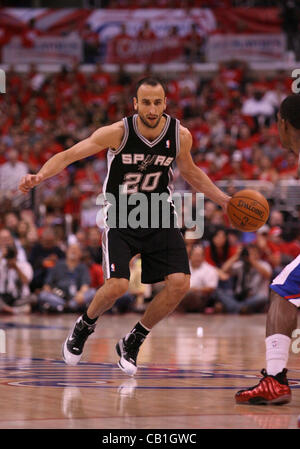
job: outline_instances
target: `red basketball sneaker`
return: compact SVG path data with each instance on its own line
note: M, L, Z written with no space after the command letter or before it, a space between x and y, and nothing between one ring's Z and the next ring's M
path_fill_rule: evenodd
M260 372L264 376L257 385L246 390L241 390L236 393L235 397L237 404L267 405L265 404L284 404L290 402L291 398L291 392L286 375L288 369L284 369L279 373L276 376L268 375L265 369Z

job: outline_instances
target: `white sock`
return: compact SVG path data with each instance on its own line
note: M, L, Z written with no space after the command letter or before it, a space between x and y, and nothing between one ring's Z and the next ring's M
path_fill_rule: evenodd
M275 334L270 336L265 339L266 345L266 364L267 362L266 369L268 374L274 376L280 372L286 367L289 355L289 349L291 340L288 336L281 334Z

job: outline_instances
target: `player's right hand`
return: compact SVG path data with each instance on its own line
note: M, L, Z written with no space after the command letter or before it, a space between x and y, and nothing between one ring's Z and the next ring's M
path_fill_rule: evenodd
M24 176L23 176L20 182L19 186L19 190L24 193L27 193L31 189L42 182L43 178L42 175L36 175L28 174Z

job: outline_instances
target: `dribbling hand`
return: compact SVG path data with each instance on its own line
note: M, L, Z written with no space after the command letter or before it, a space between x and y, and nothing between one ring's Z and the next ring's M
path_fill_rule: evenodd
M42 175L35 175L30 174L23 176L20 182L19 186L19 190L23 193L28 193L32 188L41 183L43 179Z
M231 198L230 196L226 195L226 196L223 201L221 205L222 208L224 213L227 214L227 212L228 204Z

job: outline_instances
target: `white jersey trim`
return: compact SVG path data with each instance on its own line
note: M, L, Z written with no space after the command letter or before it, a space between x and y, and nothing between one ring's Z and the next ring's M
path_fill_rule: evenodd
M176 142L176 158L179 155L180 151L180 122L177 118L176 121L176 126L175 130Z
M115 155L119 154L125 146L127 142L129 134L129 128L128 124L127 117L122 118L124 125L124 133L122 141L119 147L116 149L109 148L109 151Z
M106 280L110 278L110 264L109 257L108 238L109 228L107 222L108 210L111 204L107 202L104 207L104 229L102 237L102 249L104 258L103 263L103 272ZM111 151L107 152L107 174L103 186L102 191L105 197L107 184L109 178L111 166L112 163L115 158L116 154Z

